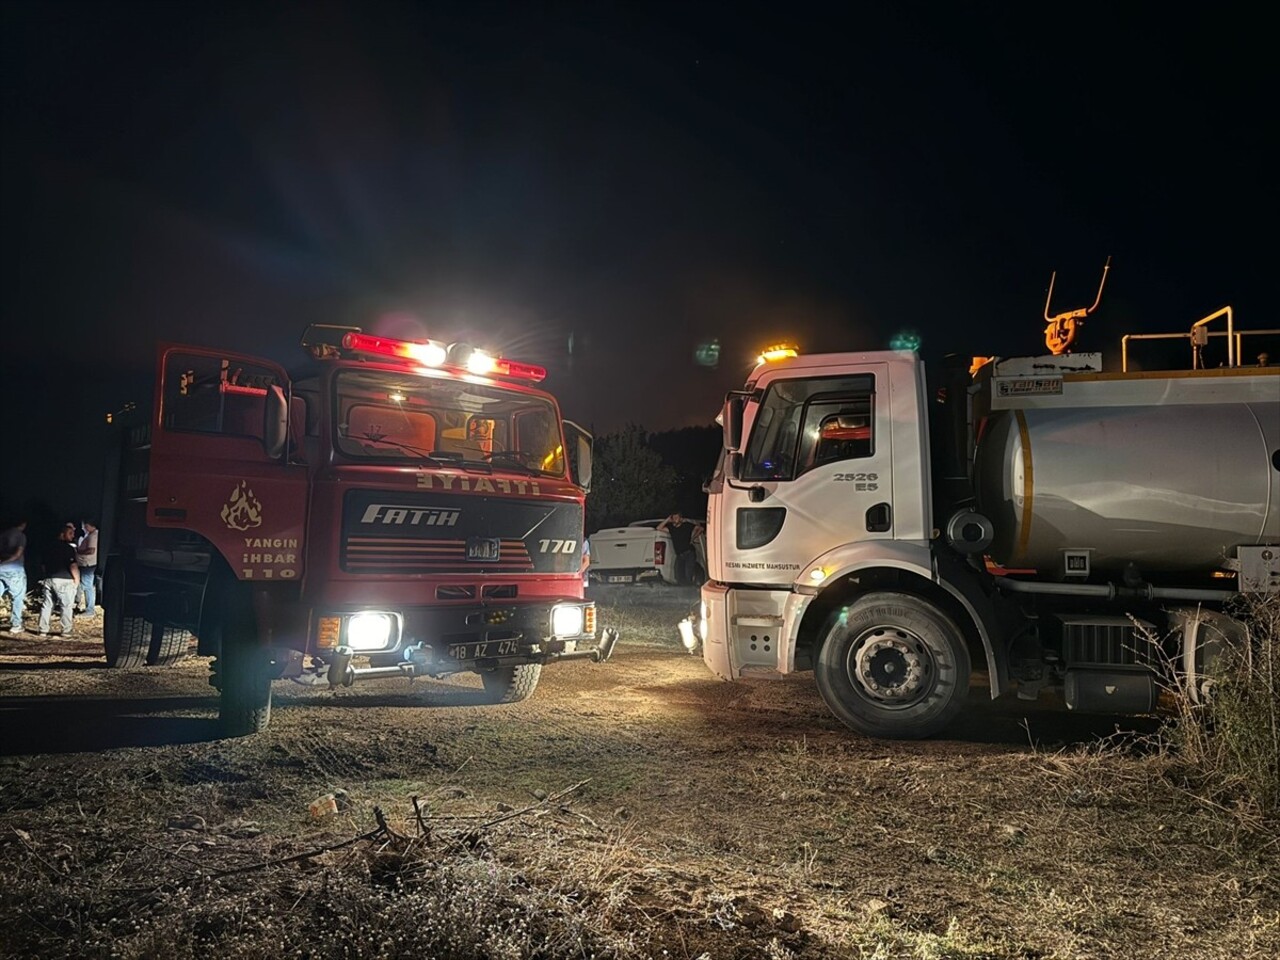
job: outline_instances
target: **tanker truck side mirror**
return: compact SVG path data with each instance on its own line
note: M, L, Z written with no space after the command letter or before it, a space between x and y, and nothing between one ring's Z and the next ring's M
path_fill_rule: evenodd
M563 421L571 480L585 491L590 492L592 474L592 435L571 421Z
M723 442L725 450L730 453L734 453L738 451L741 445L742 436L743 414L747 394L739 393L730 393L726 399L722 420Z
M287 444L289 424L289 403L284 391L279 385L272 384L267 390L265 398L262 443L264 451L272 460L279 460L284 456Z

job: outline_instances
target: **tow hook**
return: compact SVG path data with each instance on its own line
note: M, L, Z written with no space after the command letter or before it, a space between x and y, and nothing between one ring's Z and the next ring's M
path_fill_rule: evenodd
M353 655L350 647L338 647L334 653L328 670L327 677L330 689L335 689L340 686L352 686L355 678L354 670L351 665Z
M613 652L620 634L616 628L608 627L603 632L601 642L593 652L592 660L596 663L604 663L609 659Z

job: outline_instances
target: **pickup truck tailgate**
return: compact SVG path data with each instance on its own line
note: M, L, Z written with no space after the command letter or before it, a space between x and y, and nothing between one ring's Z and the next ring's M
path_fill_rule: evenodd
M642 527L625 527L600 530L591 537L591 568L603 571L613 569L633 569L653 566L653 548L655 533L653 529Z

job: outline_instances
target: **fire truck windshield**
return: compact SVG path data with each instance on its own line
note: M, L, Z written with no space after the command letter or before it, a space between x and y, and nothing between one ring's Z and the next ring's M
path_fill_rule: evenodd
M491 384L383 371L344 370L337 375L335 393L336 450L350 459L378 461L430 461L433 466L454 463L475 463L532 474L564 476L565 464L559 423L554 406L544 398Z

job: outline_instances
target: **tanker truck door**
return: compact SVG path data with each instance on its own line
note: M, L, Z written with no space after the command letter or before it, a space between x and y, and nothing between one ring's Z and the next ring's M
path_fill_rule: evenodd
M725 488L725 519L732 527L724 542L726 575L735 582L788 583L806 564L839 544L894 537L895 522L890 469L892 459L887 364L867 364L840 375L774 379L761 385L764 391L753 418L736 480Z
M147 503L148 527L192 532L210 541L226 560L238 579L293 580L301 578L307 495L307 468L297 456L289 433L301 434L301 399L290 400L290 383L284 370L270 361L232 353L164 343L160 348ZM163 537L152 541L180 552L181 538Z

